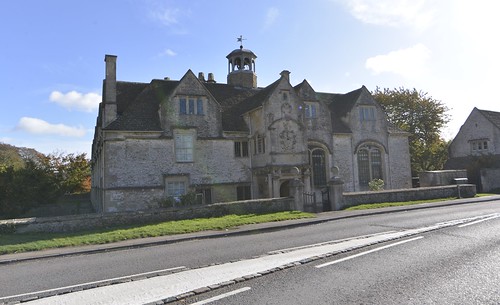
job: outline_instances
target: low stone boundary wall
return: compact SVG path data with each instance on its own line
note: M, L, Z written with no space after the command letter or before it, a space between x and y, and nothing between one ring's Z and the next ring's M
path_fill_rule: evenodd
M367 192L345 193L343 195L343 208L364 204L388 202L399 202L419 200L423 200L444 198L453 197L470 198L476 196L476 186L473 184L462 184L460 185L452 185L432 187L423 187L408 189L377 191ZM459 187L460 189L460 196L459 193Z
M200 218L215 217L233 214L241 215L248 214L262 214L293 210L294 206L294 198L273 198L271 199L263 199L240 201L187 207L128 212L97 214L85 214L53 217L0 220L0 233L62 232L68 232L81 231L112 227L135 224L151 223L164 221Z

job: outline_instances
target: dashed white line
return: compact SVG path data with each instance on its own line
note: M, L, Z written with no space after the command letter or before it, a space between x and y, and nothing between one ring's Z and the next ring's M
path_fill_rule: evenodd
M204 300L191 304L192 305L201 305L208 304L215 301L220 300L227 297L246 291L250 290L252 288L250 287L244 287L240 289L239 289L226 293L220 295Z
M317 268L322 268L328 266L348 260L368 254L385 249L402 244L413 241L423 238L423 236L419 236L417 237L401 241L384 246L370 250L353 255L340 259L326 263L315 266Z

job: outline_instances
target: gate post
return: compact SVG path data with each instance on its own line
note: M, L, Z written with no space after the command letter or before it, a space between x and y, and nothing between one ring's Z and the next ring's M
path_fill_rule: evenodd
M342 179L334 176L329 180L328 184L329 198L330 202L331 210L340 210L342 209L344 205L343 190L343 185L344 183Z
M304 185L301 181L300 179L296 178L292 180L291 180L289 184L290 190L290 196L294 198L294 204L293 209L299 211L304 211Z

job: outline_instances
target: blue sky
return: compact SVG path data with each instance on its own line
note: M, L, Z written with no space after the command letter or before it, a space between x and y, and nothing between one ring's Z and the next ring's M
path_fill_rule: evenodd
M0 142L18 146L34 148L44 153L90 153L98 105L101 100L105 53L117 55L117 79L125 81L145 82L166 77L179 80L189 68L194 72L214 73L217 82L225 83L227 74L226 55L240 46L235 39L242 34L245 38L244 46L257 54L256 67L259 86L267 86L278 78L281 70L290 70L292 86L306 78L316 91L346 93L364 85L370 90L402 87L421 90L448 106L452 120L442 134L447 139L453 138L473 107L500 112L500 99L497 94L500 66L500 18L496 18L500 8L500 1L490 0L292 0L246 1L224 0L215 1L201 0L88 0L84 1L54 0L17 0L0 2L0 81L1 85Z

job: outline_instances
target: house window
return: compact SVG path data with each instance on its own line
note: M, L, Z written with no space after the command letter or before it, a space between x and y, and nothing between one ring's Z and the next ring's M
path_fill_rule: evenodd
M180 98L179 100L179 104L180 114L187 114L187 102L186 98Z
M369 182L374 179L383 179L382 170L382 157L380 149L372 147L363 147L358 151L357 155L358 167L359 183L361 187L367 187Z
M313 183L314 187L322 187L326 186L326 168L325 153L323 149L315 148L310 155L311 159L310 160L312 169Z
M166 191L167 197L172 197L178 201L182 195L186 194L186 182L184 181L167 181L166 186Z
M255 139L255 154L264 154L265 152L265 140L264 135L257 135Z
M195 114L195 99L193 98L189 98L189 103L188 114Z
M248 141L235 141L234 144L234 149L235 157L248 157Z
M205 103L204 102L205 99L203 97L185 96L181 96L183 97L179 97L179 112L182 116L187 114L192 115L203 115L205 114L204 107Z
M368 121L375 121L375 107L371 106L360 106L359 109L359 114L360 120L361 122Z
M175 134L175 154L177 162L192 162L193 160L194 137L193 133L185 133L184 132Z
M200 204L211 204L212 202L212 192L211 188L197 188L196 191L196 195L197 203Z
M310 103L306 103L305 106L305 118L308 119L313 119L317 117L316 104Z
M200 115L204 115L204 109L203 105L204 107L203 99L200 97L198 97L197 102L197 114Z
M480 140L475 140L471 141L470 140L472 153L481 153L488 152L489 150L489 141L487 140L482 139Z
M251 187L248 185L244 185L246 186L237 186L237 200L247 200L251 199Z

